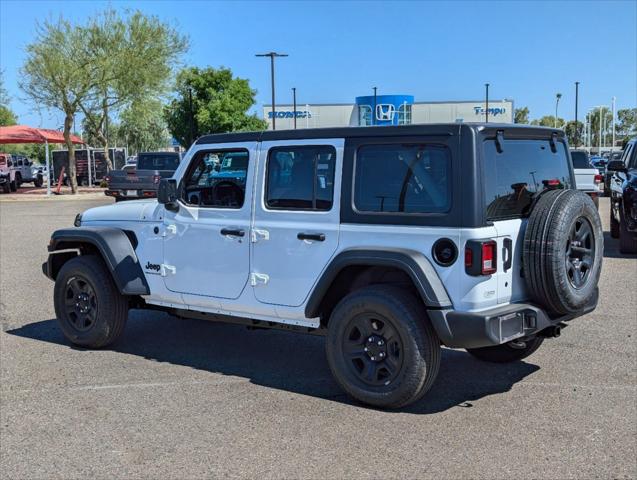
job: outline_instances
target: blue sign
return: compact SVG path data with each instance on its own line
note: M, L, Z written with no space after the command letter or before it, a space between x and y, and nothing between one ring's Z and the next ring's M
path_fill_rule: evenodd
M296 115L296 118L312 118L311 112L306 110L301 111L275 111L276 118L294 118ZM273 119L273 112L269 110L268 114L268 118Z
M496 116L500 114L504 114L506 112L506 108L502 107L490 107L488 110L489 115ZM485 115L486 111L484 107L480 106L475 106L474 109L476 115Z

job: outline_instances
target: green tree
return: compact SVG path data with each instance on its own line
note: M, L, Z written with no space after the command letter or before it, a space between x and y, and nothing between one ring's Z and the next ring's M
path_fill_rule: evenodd
M169 144L170 139L166 124L162 115L163 109L163 105L159 100L153 99L143 100L133 102L129 107L120 114L120 121L117 131L117 137L119 145L127 145L130 154L136 154L143 151L150 151L157 150L164 147Z
M138 11L122 16L114 10L110 9L90 20L89 25L84 29L87 55L95 69L95 84L89 96L79 103L85 116L88 132L107 152L109 140L107 124L110 116L115 116L129 108L139 109L149 98L156 98L167 91L173 74L173 69L182 53L186 52L188 45L187 39L170 26L154 16L145 15ZM112 168L111 160L107 157L107 167ZM126 124L131 126L130 117Z
M250 88L248 79L234 78L230 69L224 68L215 69L211 67L205 68L190 67L183 70L177 75L176 96L165 109L165 116L171 135L184 147L189 147L196 138L206 133L221 133L225 132L262 130L266 128L268 123L247 111L255 104L256 91ZM193 132L191 136L191 112ZM192 96L192 113L190 100Z
M0 69L0 126L4 126L15 125L17 122L17 118L14 112L10 108L10 98L4 86L3 72Z
M521 107L523 108L519 108L515 109L514 117L514 122L518 124L528 124L529 122L529 114L530 112L528 107Z
M21 70L20 87L35 104L37 108L47 108L59 110L64 114L64 123L63 132L69 155L69 170L68 175L73 193L77 192L75 153L74 145L71 141L71 132L74 116L93 86L94 70L86 55L85 38L82 31L61 17L57 22L48 22L36 25L35 41L26 47L26 60Z
M597 148L600 144L600 109L598 108L587 113L586 119L589 124L589 133L590 137L589 141L589 145ZM609 146L612 142L612 111L607 107L603 107L601 110L602 134L602 138L604 145Z
M531 125L535 125L548 127L555 128L560 128L560 129L565 127L566 123L562 118L558 117L556 122L556 117L552 115L548 115L540 118L540 120L536 119L531 122Z
M568 142L571 147L577 147L581 145L583 139L584 129L584 124L579 121L570 121L565 125L565 130L567 137Z
M616 135L621 139L631 138L637 134L637 108L630 109L622 109L617 111Z

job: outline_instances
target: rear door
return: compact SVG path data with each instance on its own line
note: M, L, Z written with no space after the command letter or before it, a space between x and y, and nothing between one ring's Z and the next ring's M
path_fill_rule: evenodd
M340 176L344 143L342 139L314 140L262 142L260 151L259 164L259 176L252 232L252 274L251 281L256 299L263 303L287 306L301 306L337 248L339 237L340 204L339 200Z
M524 235L528 217L537 194L548 188L573 188L566 145L561 141L557 141L552 149L549 139L507 139L501 141L500 152L496 146L496 139L485 139L483 145L485 197L487 221L492 223L497 232L497 294L498 303L507 303L527 299L527 294L522 267L522 255Z

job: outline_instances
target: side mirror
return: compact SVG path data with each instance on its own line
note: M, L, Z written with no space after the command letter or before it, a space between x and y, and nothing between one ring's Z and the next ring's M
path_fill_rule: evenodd
M164 204L167 209L173 211L177 211L179 207L178 208L177 183L176 179L169 178L171 179L161 179L159 184L157 197L160 204Z
M610 160L612 161L608 162L607 167L606 167L608 171L616 171L625 172L626 170L624 163L620 160Z

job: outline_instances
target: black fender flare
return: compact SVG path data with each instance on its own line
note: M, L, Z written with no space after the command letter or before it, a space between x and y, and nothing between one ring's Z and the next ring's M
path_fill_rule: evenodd
M56 251L68 251L77 248L82 244L91 244L99 251L120 292L125 295L150 295L149 287L134 248L128 235L122 229L111 227L85 226L58 230L52 234L48 249L50 253L47 262L42 266L46 276L54 280L64 262L76 255L74 254L56 253ZM59 256L63 256L62 262L55 259Z
M305 317L310 318L318 317L320 305L326 293L340 271L347 267L357 265L384 266L397 268L408 274L416 287L424 303L427 308L452 308L452 303L442 282L431 262L423 253L408 249L399 249L385 248L383 249L352 249L343 251L334 257L311 292L305 307Z

